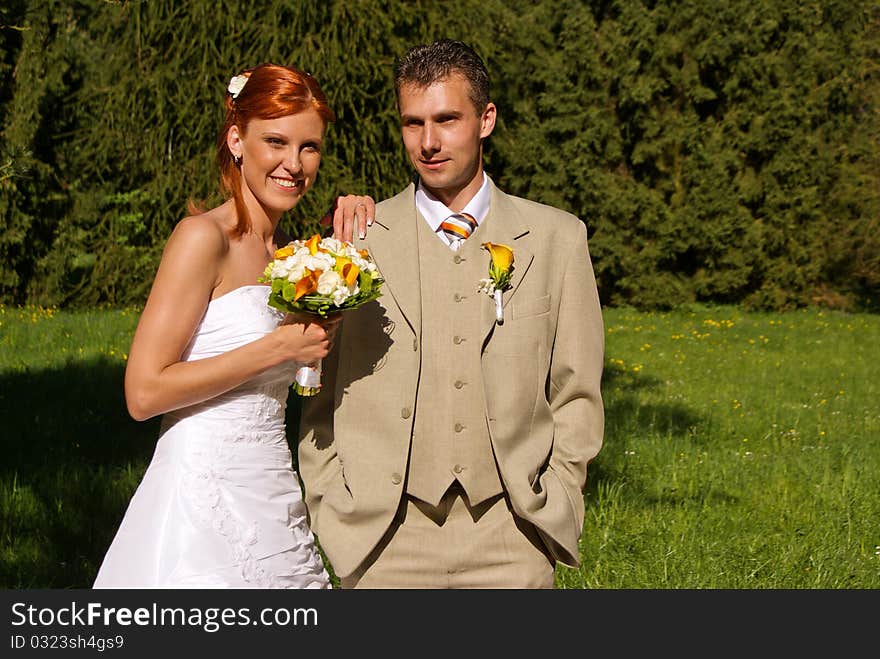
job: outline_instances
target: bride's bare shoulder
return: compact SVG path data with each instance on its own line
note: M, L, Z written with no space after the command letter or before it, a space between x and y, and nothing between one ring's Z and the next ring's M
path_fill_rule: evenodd
M234 218L225 204L204 212L188 216L182 219L176 224L168 241L168 246L183 246L188 250L193 250L198 253L221 256L227 253L229 249L231 231L234 226Z

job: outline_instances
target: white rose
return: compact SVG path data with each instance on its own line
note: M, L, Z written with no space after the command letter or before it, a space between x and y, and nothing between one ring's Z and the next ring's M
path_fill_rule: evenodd
M354 262L360 270L364 271L372 275L377 272L377 268L374 263L365 259L358 257Z
M334 290L332 295L334 304L337 306L342 306L346 300L350 297L351 294L345 285L339 287Z
M328 237L321 240L319 244L320 247L334 253L339 253L342 248L342 243L338 240L332 237Z
M306 269L302 267L294 267L289 273L287 277L288 281L292 283L295 283L302 279L306 272Z
M332 270L327 270L322 273L318 280L317 289L318 293L322 295L329 295L334 294L338 287L342 286L344 288L342 284L342 279L338 273Z
M278 262L273 262L271 270L271 278L285 278L289 275L290 267L285 260Z
M326 270L332 270L336 265L336 259L330 254L320 252L311 258L314 260L312 262L316 264L317 269Z

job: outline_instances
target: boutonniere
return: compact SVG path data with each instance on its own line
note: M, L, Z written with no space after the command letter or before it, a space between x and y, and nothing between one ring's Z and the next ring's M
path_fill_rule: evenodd
M503 323L502 292L510 287L511 275L513 268L514 257L512 248L502 244L482 243L482 247L488 250L490 254L489 277L480 280L477 292L484 292L494 298L496 309L496 320L499 324Z

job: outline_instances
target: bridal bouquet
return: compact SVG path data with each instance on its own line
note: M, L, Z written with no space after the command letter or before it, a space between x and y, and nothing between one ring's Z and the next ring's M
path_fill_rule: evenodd
M307 240L296 240L275 251L273 261L269 263L259 281L272 285L268 303L273 308L290 313L296 312L325 317L332 313L354 309L381 296L382 279L375 264L366 250L358 250L350 243L331 238L321 238L316 234ZM304 366L297 370L293 387L301 395L310 397L320 391L320 363L314 367Z

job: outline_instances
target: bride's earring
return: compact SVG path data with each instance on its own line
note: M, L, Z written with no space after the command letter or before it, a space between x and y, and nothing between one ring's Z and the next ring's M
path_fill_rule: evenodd
M235 165L240 167L241 166L242 158L240 155L237 155L233 154L233 160Z

